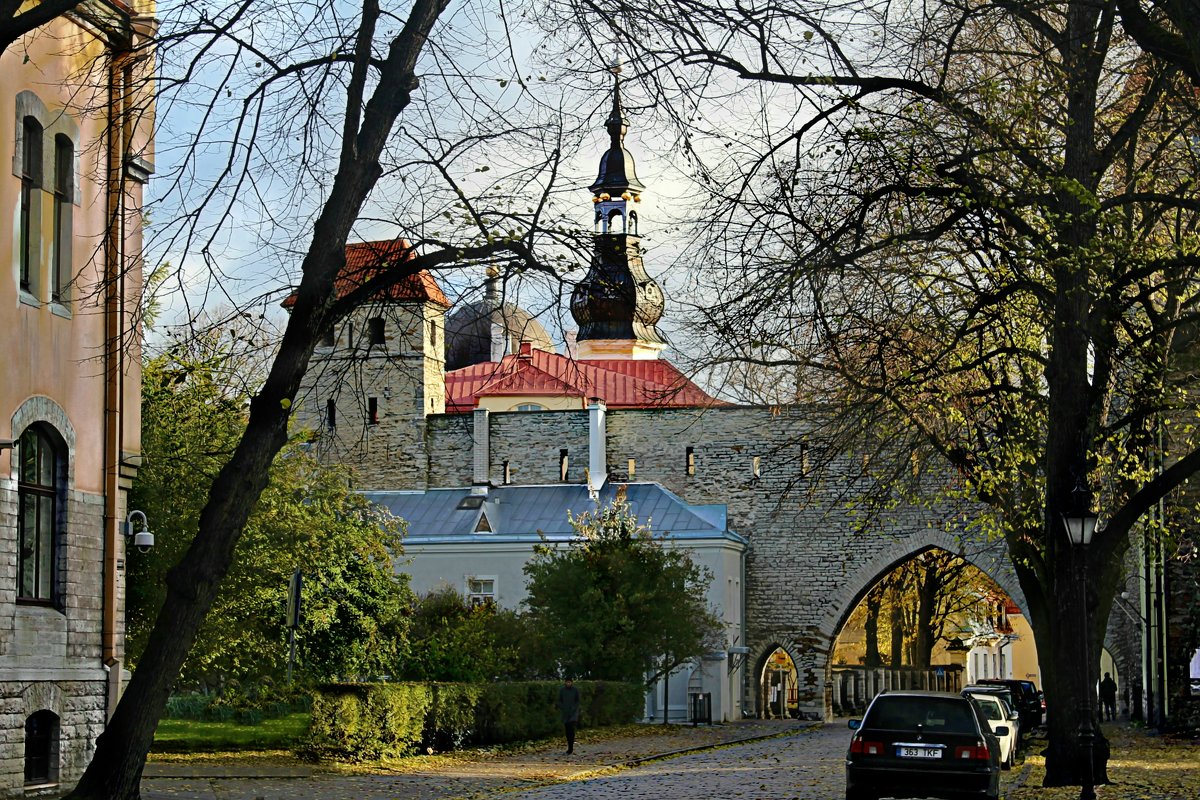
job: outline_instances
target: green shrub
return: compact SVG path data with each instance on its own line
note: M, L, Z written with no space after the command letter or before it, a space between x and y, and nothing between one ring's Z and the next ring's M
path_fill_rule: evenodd
M337 684L320 687L312 698L312 724L308 739L301 749L302 753L318 757L331 757L349 760L368 760L408 754L421 742L425 719L432 704L432 690L427 685L398 683L394 684Z
M186 693L188 694L172 695L168 700L164 717L172 719L202 720L214 696L196 693Z
M559 682L516 682L479 684L445 683L334 684L317 688L312 701L312 728L300 752L311 757L329 757L350 760L368 760L409 754L418 744L447 751L468 744L494 744L542 738L557 734L562 728L556 705ZM593 727L631 722L641 717L644 699L642 685L593 681L576 682L581 694L581 725Z

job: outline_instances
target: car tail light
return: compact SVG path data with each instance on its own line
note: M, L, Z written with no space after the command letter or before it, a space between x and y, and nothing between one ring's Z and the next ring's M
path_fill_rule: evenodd
M851 741L850 750L851 754L882 755L884 752L884 743L877 741L864 740L857 736L854 736Z
M990 760L990 752L985 742L977 741L974 745L968 746L957 746L955 749L955 759L977 760Z

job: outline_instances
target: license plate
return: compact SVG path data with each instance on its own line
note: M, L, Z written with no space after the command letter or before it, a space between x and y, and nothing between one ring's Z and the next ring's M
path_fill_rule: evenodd
M927 759L932 758L936 759L941 757L942 753L941 749L935 748L919 747L903 745L897 747L897 756L903 758L922 758Z

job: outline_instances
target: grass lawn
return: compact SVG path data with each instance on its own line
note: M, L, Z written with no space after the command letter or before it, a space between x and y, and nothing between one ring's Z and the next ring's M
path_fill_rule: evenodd
M310 721L310 713L298 712L279 718L265 720L256 725L242 725L231 722L215 722L173 719L161 720L156 731L152 751L180 753L223 751L270 750L288 749L307 733Z

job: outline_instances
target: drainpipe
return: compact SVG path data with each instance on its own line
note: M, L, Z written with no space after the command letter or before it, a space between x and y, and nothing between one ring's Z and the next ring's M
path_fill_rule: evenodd
M107 103L105 210L108 222L103 247L103 313L105 338L104 361L103 480L104 501L102 575L101 659L106 675L106 718L113 714L122 689L123 654L119 635L120 581L124 567L123 506L121 501L122 466L138 467L140 457L124 462L121 450L124 439L125 383L128 347L133 333L126 307L128 294L126 281L130 266L127 251L127 179L143 185L154 169L145 158L135 158L131 150L135 124L133 115L134 57L134 37L149 38L157 24L153 16L138 16L127 19L128 26L110 34Z
M122 666L117 634L119 586L122 552L120 533L120 452L122 440L123 376L125 369L124 315L125 295L125 246L123 162L127 143L128 62L130 57L127 42L111 46L108 85L106 211L108 222L104 245L104 307L105 345L104 353L105 397L103 441L104 455L104 495L102 621L102 662L107 671L106 718L110 718L120 694Z

